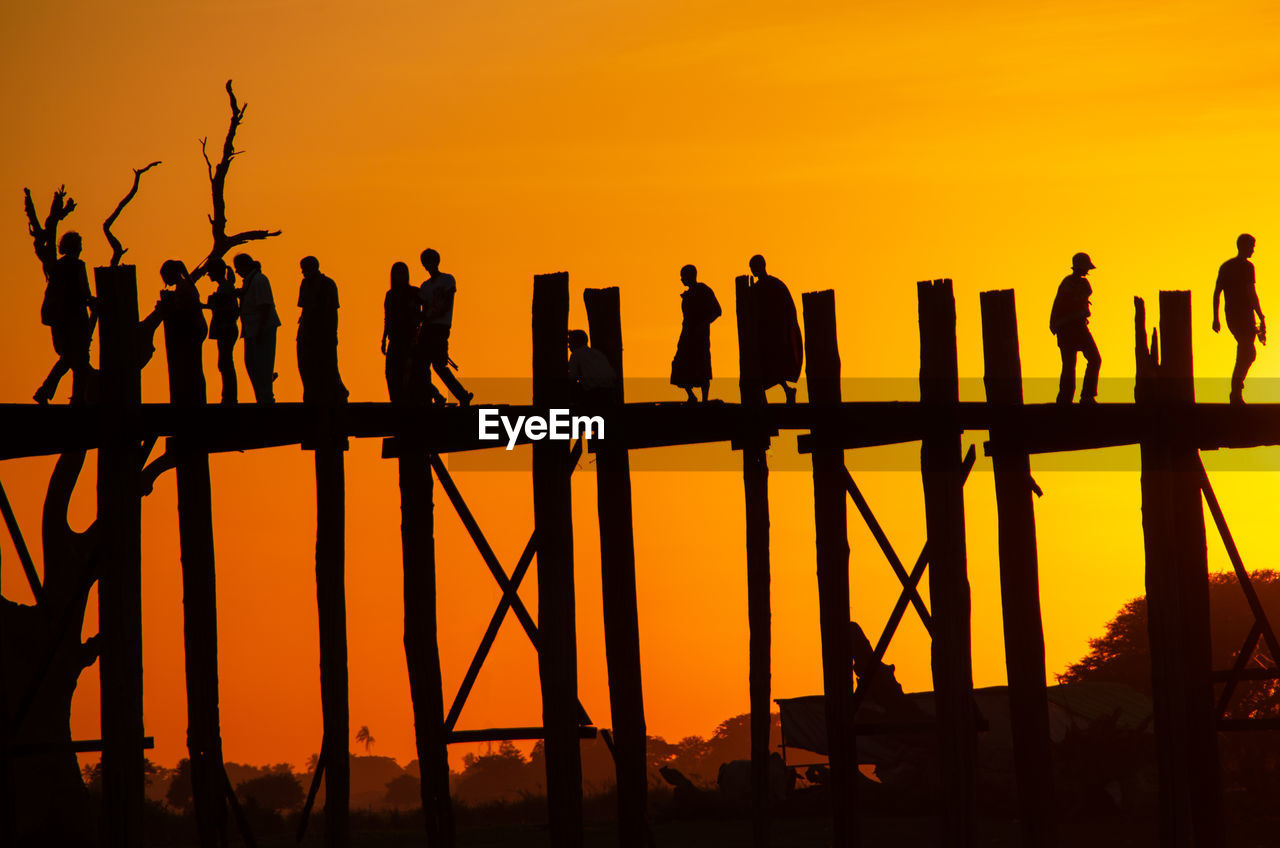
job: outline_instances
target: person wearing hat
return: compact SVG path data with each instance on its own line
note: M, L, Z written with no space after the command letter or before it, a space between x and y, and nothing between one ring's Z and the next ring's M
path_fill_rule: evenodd
M1079 402L1085 404L1095 404L1101 359L1100 354L1088 327L1088 320L1090 313L1089 300L1092 290L1086 276L1095 267L1087 253L1080 252L1072 257L1072 273L1063 279L1059 287L1051 310L1050 329L1056 336L1062 359L1062 367L1057 403L1070 404L1074 395L1076 359L1077 352L1085 355L1086 367Z
M1249 259L1254 251L1256 240L1250 234L1241 234L1237 240L1238 255L1222 264L1218 275L1213 298L1213 332L1220 332L1219 306L1221 298L1225 293L1227 325L1237 343L1237 354L1232 376L1229 399L1232 404L1243 404L1243 385L1246 374L1256 358L1255 338L1266 342L1266 324L1256 291L1255 268ZM1261 324L1255 324L1254 315L1255 311Z

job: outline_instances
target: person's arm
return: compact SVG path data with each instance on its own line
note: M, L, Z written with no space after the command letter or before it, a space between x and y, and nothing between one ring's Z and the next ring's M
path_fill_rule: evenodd
M390 312L392 296L389 292L384 301L384 323L381 341L381 351L384 356L387 354L387 346L389 335Z
M1213 315L1212 330L1216 333L1220 332L1221 327L1219 314L1220 310L1220 302L1223 291L1223 269L1220 269L1215 286L1213 297Z

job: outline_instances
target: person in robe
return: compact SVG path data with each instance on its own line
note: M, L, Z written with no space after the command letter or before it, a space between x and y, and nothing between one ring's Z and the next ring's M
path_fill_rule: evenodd
M308 256L299 261L303 276L299 289L298 305L300 309L297 343L297 356L299 371L303 385L303 403L331 405L345 402L349 394L340 377L337 358L338 326L338 290L335 282L321 272L318 260L313 256Z
M169 374L171 402L178 405L201 406L207 403L205 378L203 372L202 346L208 331L200 295L184 263L176 258L163 262L159 273L166 288L161 293L157 308L163 323Z
M697 403L694 388L700 389L702 402L707 402L712 374L710 343L710 325L723 314L712 288L697 280L697 269L693 264L682 266L679 277L686 288L681 295L682 326L671 368L670 384L685 389L689 403Z
M761 389L766 390L776 385L781 385L788 405L796 402L796 389L793 385L799 378L803 361L803 342L794 301L787 287L781 280L767 272L765 258L758 254L749 259L749 268L754 279L750 286L756 334L757 364Z

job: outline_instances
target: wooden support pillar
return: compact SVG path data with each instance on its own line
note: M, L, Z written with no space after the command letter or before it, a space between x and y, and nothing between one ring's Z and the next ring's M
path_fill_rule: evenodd
M449 769L444 724L442 680L439 655L434 534L433 484L426 448L414 443L411 435L402 433L399 439L398 466L401 495L404 623L404 643L414 717L416 745L421 774L421 791L428 847L452 848L456 840L454 819L449 790Z
M742 451L745 511L749 640L749 685L753 843L758 848L765 848L770 840L769 765L769 740L771 721L771 621L768 480L767 451L771 437L758 418L752 421L752 410L760 411L766 401L760 377L755 315L749 277L738 276L735 287L739 345L740 393L745 426L734 446Z
M817 571L826 720L830 770L830 789L833 817L833 846L843 848L856 844L855 790L857 777L856 740L852 732L852 662L850 628L850 594L845 452L836 446L838 434L822 424L822 408L837 408L841 401L841 367L837 342L834 291L829 290L802 294L809 402L814 413L814 445L812 453Z
M132 265L95 269L99 324L102 440L98 455L98 522L103 554L98 590L99 601L103 798L103 843L108 845L134 848L143 844L142 822L145 792L141 594L141 504L139 432L141 380L137 342L138 315L136 270Z
M929 575L933 622L932 665L940 755L941 845L966 848L975 844L976 731L973 707L970 620L970 592L967 574L961 431L955 419L955 405L958 401L958 371L955 310L952 282L948 279L918 283L921 364L920 369L920 395L922 403L932 407L933 428L922 439L921 464L930 566Z
M545 740L550 837L551 845L579 848L583 842L581 755L578 728L577 662L570 471L567 442L545 439L532 443L532 467L535 525L538 547L539 660ZM533 405L542 410L568 407L567 344L569 298L567 272L535 276L532 310Z
M1018 433L993 430L991 437L998 520L998 539L1004 638L1022 844L1028 848L1057 845L1053 819L1053 783L1043 631L1039 592L1037 543L1031 472L1028 453L1017 449ZM986 291L980 295L987 402L994 407L1014 407L1023 405L1022 382L1014 290Z
M1134 391L1138 402L1151 407L1166 438L1150 438L1141 443L1143 518L1146 557L1148 624L1152 662L1152 683L1160 783L1160 828L1162 845L1219 848L1225 839L1212 684L1206 539L1200 492L1198 452L1190 438L1179 434L1179 410L1194 403L1190 292L1162 291L1160 295L1160 333L1164 340L1156 349L1146 350L1145 316L1138 300L1139 382Z
M350 843L349 805L350 795L348 668L347 655L345 595L345 495L344 442L339 438L327 437L317 440L314 451L317 511L316 568L319 632L321 698L324 729L323 744L326 759L325 844L328 848L346 848Z
M174 438L165 446L175 460L180 549L184 596L184 640L188 725L187 740L197 832L201 848L213 848L226 843L226 789L220 732L215 552L208 453L199 446ZM207 405L201 353L203 337L193 337L191 317L166 309L164 328L171 406L193 421Z
M618 820L620 843L628 848L639 848L647 844L648 827L647 814L646 727L643 702L629 456L625 447L615 447L623 434L606 430L605 437L597 441L597 498L601 556L604 627L618 796ZM584 295L592 347L602 352L610 361L619 379L616 401L619 406L624 402L623 361L619 288L587 289ZM605 412L607 427L619 426Z

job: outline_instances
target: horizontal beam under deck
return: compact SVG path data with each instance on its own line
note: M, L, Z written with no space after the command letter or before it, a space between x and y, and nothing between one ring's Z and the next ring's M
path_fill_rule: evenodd
M608 441L631 449L729 441L764 431L824 429L841 433L840 447L852 448L913 442L936 430L997 431L999 440L989 445L989 452L1003 448L1028 453L1072 451L1135 444L1147 438L1166 439L1207 449L1280 445L1280 404L1248 405L1198 404L1169 411L1130 403L1090 406L1045 404L1005 407L978 401L942 406L910 402L848 402L837 405L793 404L744 409L740 404L630 403L620 408L572 413L604 415ZM509 420L547 412L527 405L426 408L403 408L384 403L352 403L331 411L289 402L265 406L247 404L186 409L168 404L143 404L139 439L181 436L214 453L303 444L320 431L341 433L352 438L384 438L409 433L421 438L430 452L445 453L506 447L507 437L499 426L499 441L478 439L478 409L495 409ZM71 449L94 449L101 441L101 419L95 407L0 404L0 459L48 455ZM811 449L810 436L801 437L801 451ZM516 444L530 442L522 431Z

